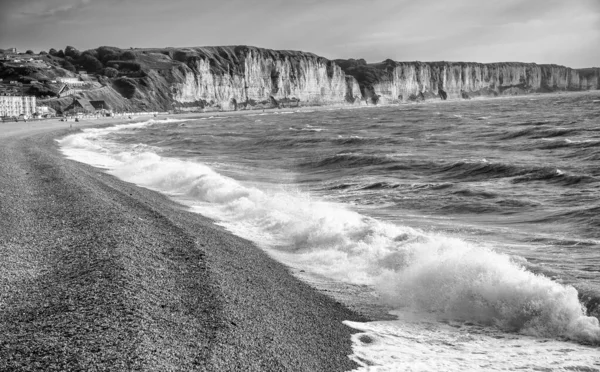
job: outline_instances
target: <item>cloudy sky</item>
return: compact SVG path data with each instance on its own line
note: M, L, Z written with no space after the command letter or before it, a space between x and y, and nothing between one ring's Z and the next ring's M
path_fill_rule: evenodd
M363 58L370 62L376 62L389 58L400 61L470 61L483 62L512 61L563 64L574 68L600 66L600 0L269 0L0 0L0 48L16 47L22 50L31 49L37 52L51 48L62 49L68 44L82 50L105 45L124 47L204 46L211 45L250 45L276 49L287 49L309 51L328 58Z

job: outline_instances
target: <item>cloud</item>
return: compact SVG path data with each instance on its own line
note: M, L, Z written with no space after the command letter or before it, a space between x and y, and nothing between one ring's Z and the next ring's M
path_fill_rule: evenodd
M63 19L71 16L78 11L87 7L91 4L91 0L75 0L68 3L64 5L58 5L37 9L22 11L19 14L24 17L31 17L47 19Z

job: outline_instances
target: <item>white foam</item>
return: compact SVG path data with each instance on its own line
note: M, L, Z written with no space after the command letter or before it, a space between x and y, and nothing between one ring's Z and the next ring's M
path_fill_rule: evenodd
M489 329L452 322L445 324L417 315L398 313L402 320L363 323L347 321L343 323L361 332L353 335L353 354L351 358L361 366L353 371L461 371L596 371L600 369L600 361L597 348L548 339L542 339L504 333Z
M563 337L584 342L600 343L600 327L596 318L588 317L578 300L576 290L525 270L519 261L485 247L471 244L462 240L424 233L404 226L383 222L360 214L343 205L319 200L297 189L239 182L216 172L205 164L160 156L152 147L116 145L105 140L106 135L118 128L90 129L59 141L65 154L80 161L108 168L110 173L123 179L176 197L188 204L192 210L209 216L238 235L251 239L288 264L334 279L350 283L370 285L377 289L386 303L393 306L458 319L476 321L515 332L544 337ZM132 128L129 124L119 129Z

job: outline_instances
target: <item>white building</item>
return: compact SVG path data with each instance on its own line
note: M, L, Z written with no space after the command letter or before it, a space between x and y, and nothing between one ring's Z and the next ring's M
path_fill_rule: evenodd
M78 78L72 78L64 77L60 77L56 79L62 83L67 84L72 86L83 85L86 83Z
M27 117L31 117L36 111L36 97L34 96L0 95L0 117L17 117L23 115Z
M43 115L43 114L47 114L51 112L49 106L45 106L41 105L43 106L37 106L36 112Z

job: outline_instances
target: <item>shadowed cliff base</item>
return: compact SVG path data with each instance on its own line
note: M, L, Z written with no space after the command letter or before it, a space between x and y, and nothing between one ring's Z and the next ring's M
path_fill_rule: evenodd
M364 320L359 316L291 276L287 269L250 243L226 232L202 216L185 211L183 207L154 192L125 183L94 168L65 159L59 153L53 138L68 131L52 132L37 129L38 134L25 130L0 137L0 249L4 258L0 262L0 322L3 332L0 342L0 370L62 371L66 370L157 371L174 370L231 371L343 371L356 366L346 356L351 354L350 329L341 324L342 320Z
M368 63L363 59L329 60L311 53L296 51L280 51L246 46L122 49L105 46L81 52L72 47L52 54L40 55L36 63L0 62L0 78L23 83L25 93L36 95L42 104L50 106L60 113L68 112L71 104L78 98L105 102L105 107L115 111L226 111L305 106L393 104L432 99L456 99L564 91L595 90L599 88L600 68L574 69L562 66L512 62L482 64L469 62L398 62L388 59L379 63Z

